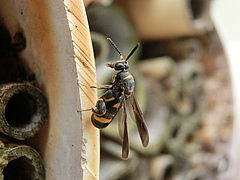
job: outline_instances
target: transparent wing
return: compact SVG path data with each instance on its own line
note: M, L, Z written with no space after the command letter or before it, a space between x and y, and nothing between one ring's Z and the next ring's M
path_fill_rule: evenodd
M123 141L122 146L122 156L123 158L127 158L129 153L129 147L130 149L128 134L127 120L126 105L125 96L123 91L121 98L122 100L120 108L117 115L118 117L118 125L120 137L121 137Z
M118 128L119 134L121 138L122 139L123 139L124 133L124 126L125 118L124 120L125 116L124 112L125 113L124 111L123 104L124 103L121 103L119 110L115 118L116 119L118 120Z
M138 130L142 143L142 144L145 148L148 144L149 142L149 135L147 127L141 111L137 102L135 98L135 96L133 92L126 101L127 101L127 106L129 113L131 117L135 122L137 126Z

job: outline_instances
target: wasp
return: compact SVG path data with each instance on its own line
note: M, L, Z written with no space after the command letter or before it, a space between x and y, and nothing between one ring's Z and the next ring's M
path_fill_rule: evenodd
M118 127L120 136L122 139L122 158L127 158L128 157L130 145L129 144L128 130L127 121L127 109L132 119L136 122L136 123L141 140L143 146L146 147L149 142L149 135L147 127L141 111L135 97L134 92L135 83L134 78L128 70L129 69L128 60L136 50L140 44L138 43L129 54L126 59L124 59L120 50L110 38L107 38L119 54L120 56L119 60L106 64L106 66L111 68L119 72L113 77L112 84L98 87L94 86L90 86L93 88L102 89L106 89L106 91L98 100L95 107L91 109L92 111L91 121L94 126L101 129L107 127L117 116L118 120Z

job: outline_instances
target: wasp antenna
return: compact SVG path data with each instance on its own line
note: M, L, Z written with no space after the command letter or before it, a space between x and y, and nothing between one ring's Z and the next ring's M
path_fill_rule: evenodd
M136 50L140 45L140 43L137 43L136 45L130 53L126 59L126 61L129 59Z
M109 41L119 54L121 57L122 55L122 54L118 47L116 45L111 39L112 38L107 38L108 42Z

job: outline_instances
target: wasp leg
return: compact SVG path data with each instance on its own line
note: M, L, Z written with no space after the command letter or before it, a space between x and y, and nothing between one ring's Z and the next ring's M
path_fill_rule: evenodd
M92 112L98 115L100 115L100 116L105 114L106 112L106 105L103 99L101 98L99 98L96 104L96 108L94 110L92 107Z
M116 75L113 75L112 78L111 83L113 84L115 81Z
M87 109L79 110L77 110L77 112L90 111L93 109L91 108Z
M107 89L108 90L112 88L112 85L104 85L102 86L98 86L100 87L94 86L90 86L90 88L103 89Z

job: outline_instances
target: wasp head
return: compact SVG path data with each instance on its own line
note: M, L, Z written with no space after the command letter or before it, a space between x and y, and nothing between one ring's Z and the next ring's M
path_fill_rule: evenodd
M107 63L106 66L109 67L110 67L116 70L125 70L129 68L128 62L124 60L119 60L111 63Z
M119 54L120 56L119 60L115 62L106 64L107 67L110 67L116 70L125 70L129 68L128 63L127 61L139 46L141 44L137 43L137 44L130 53L126 59L124 59L121 52L115 44L110 38L107 38Z

